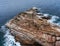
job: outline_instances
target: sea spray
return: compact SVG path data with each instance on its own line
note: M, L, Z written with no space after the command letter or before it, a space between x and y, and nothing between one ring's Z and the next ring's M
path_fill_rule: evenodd
M53 15L49 21L51 23L56 23L56 22L59 18L60 17L56 16Z
M21 46L19 42L16 42L14 38L10 33L9 31L11 31L4 26L2 26L0 31L4 33L5 34L4 37L4 46Z
M57 20L60 20L60 17L56 16L53 15L50 20L47 21L58 26L60 26L60 21Z
M48 22L54 24L58 26L60 26L60 17L56 16L56 15L45 14L42 16L47 16L45 17L50 16L52 18L48 20Z

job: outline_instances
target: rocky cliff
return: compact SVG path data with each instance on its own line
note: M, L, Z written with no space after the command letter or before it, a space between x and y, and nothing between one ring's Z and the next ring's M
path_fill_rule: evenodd
M60 27L51 23L48 22L49 18L50 19L52 18L49 16L45 16L41 13L38 13L38 9L35 7L32 8L26 11L19 14L12 19L8 22L5 24L7 28L9 28L12 35L15 37L16 41L19 41L20 42L22 46L60 46Z

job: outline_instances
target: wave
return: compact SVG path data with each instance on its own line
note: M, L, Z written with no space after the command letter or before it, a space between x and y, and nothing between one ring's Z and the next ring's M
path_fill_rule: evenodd
M44 16L45 17L49 17L51 19L47 20L49 23L50 23L54 24L58 26L60 26L60 17L56 16L57 15L53 15L42 13L37 13L41 15L36 17L41 18Z
M15 41L14 36L11 35L9 31L11 31L4 26L2 26L0 31L4 33L5 34L4 37L4 44L2 45L7 46L21 46L20 43Z
M58 26L60 26L60 17L59 17L55 15L46 14L42 15L47 17L48 16L52 18L48 20L48 22L54 24Z

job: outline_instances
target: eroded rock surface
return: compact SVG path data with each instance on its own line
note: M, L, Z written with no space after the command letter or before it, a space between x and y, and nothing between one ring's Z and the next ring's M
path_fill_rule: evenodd
M6 23L7 28L9 28L12 35L15 36L16 41L19 41L20 42L22 46L60 46L60 27L56 25L54 25L48 22L48 21L50 18L51 17L47 17L40 13L36 13L38 12L38 9L34 7L35 8L32 8L26 11L19 14L12 19L10 21Z

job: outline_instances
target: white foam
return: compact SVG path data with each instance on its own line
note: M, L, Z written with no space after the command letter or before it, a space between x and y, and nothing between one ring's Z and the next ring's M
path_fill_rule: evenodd
M59 17L55 15L43 14L43 16L36 16L41 19L44 15L46 17L50 17L52 18L46 21L50 23L53 25L55 25L60 26L60 22L56 23L54 22L58 21L56 20L60 18Z
M59 17L55 15L43 14L43 16L48 17L50 16L52 18L46 21L48 22L55 25L60 26L60 20L58 23L54 23L57 22L57 19L60 19L60 17ZM37 16L40 18L41 18L41 16Z
M45 17L49 16L49 14L44 14Z
M60 18L57 16L51 16L53 17L49 20L48 21L48 22L53 23L55 22L53 21L55 21Z
M9 31L11 30L8 29L4 27L6 26L2 26L2 28L1 28L4 33L5 31L4 39L5 37L4 43L5 41L4 46L21 46L19 42L16 42L14 38L10 33Z

